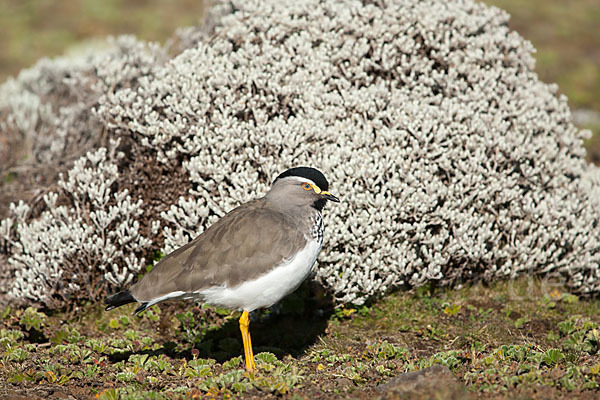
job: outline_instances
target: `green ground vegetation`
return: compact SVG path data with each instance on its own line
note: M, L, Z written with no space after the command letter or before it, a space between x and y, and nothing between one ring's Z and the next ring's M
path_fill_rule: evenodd
M600 35L597 28L600 24L600 2L596 0L579 0L575 1L553 0L483 0L484 3L496 6L507 11L511 16L510 27L532 42L536 49L536 70L543 81L558 84L560 93L567 95L571 108L591 110L600 113ZM600 150L600 126L597 121L589 121L580 127L592 130L595 138L586 145L597 154Z
M326 309L306 295L306 287L291 296L274 310L258 313L251 324L258 371L251 375L244 371L237 320L239 313L221 309L182 303L156 306L138 316L132 316L133 305L106 312L98 305L91 304L66 312L42 312L33 308L4 310L0 315L0 383L0 396L21 395L29 398L44 397L48 392L104 399L181 398L210 396L224 398L244 396L248 398L373 398L381 395L377 387L399 374L440 364L448 367L464 390L463 395L484 398L598 398L600 382L600 301L582 299L540 280L524 278L491 286L470 285L458 290L422 288L394 293L368 306ZM456 398L456 393L441 387L436 395L439 399Z
M536 60L536 68L542 79L547 82L557 82L561 92L568 95L571 105L577 108L587 108L600 110L600 38L597 27L600 22L600 3L596 0L565 1L561 0L484 0L485 3L496 6L507 11L511 16L510 27L532 42L537 49Z
M108 35L133 34L144 40L155 41L163 43L172 36L176 29L187 26L198 25L202 20L206 6L204 0L174 0L170 1L150 0L107 0L103 1L85 0L60 1L56 0L0 0L0 25L3 33L0 42L0 82L11 76L16 75L21 69L32 65L41 57L55 57L63 54L70 49L104 40Z

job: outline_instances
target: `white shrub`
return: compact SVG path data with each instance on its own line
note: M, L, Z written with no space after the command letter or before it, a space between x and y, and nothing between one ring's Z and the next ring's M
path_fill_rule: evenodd
M0 116L5 115L5 119L0 118L0 129L4 132L12 131L14 136L20 137L25 144L31 146L30 153L37 162L46 163L72 157L76 154L84 154L88 144L97 147L100 141L104 127L90 111L101 95L117 87L129 87L138 78L159 65L165 58L164 50L155 44L140 42L130 36L123 36L116 39L110 39L104 48L91 48L69 57L60 57L52 60L42 59L33 67L22 71L17 78L9 78L0 88ZM0 140L0 151L3 144Z
M596 168L585 163L582 139L590 133L574 128L565 98L556 94L557 87L540 82L533 70L532 46L507 28L508 14L469 0L320 1L236 0L218 8L212 34L188 29L178 33L188 48L163 64L138 45L126 48L123 58L146 60L139 65L131 62L126 85L106 85L93 112L112 135L129 136L165 165L182 165L190 175L190 186L182 188L179 198L171 198L171 209L157 216L152 229L164 238L163 252L185 243L234 206L265 193L276 174L292 166L309 165L322 169L342 203L325 207L326 242L319 260L317 279L330 287L339 301L359 303L401 284L419 285L434 279L446 285L468 279L511 278L523 273L557 275L573 292L590 293L600 291L598 227L600 174ZM104 68L117 74L121 66L117 58Z
M122 286L130 282L144 264L144 258L137 256L151 246L151 240L140 235L138 218L141 214L142 200L133 201L126 190L116 192L110 188L118 178L117 167L107 157L107 149L101 148L77 160L65 179L61 176L58 184L61 189L60 196L71 198L72 207L57 204L59 193L49 192L43 197L47 210L42 212L40 217L27 222L28 206L22 203L11 205L12 217L0 222L0 234L11 247L9 261L15 268L16 274L14 284L9 293L16 298L23 298L51 305L53 301L79 297L84 292L94 299L107 288L102 278L116 286Z

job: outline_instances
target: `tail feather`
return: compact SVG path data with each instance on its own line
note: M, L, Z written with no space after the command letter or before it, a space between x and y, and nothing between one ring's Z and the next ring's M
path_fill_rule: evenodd
M104 310L108 311L126 304L137 302L137 301L131 294L128 289L109 296L105 299L105 303L107 306ZM148 308L149 302L142 302L136 309L133 314L137 314L143 311Z
M105 310L107 311L121 306L127 304L132 303L137 301L131 294L129 290L125 290L109 296L105 299L105 303L107 306Z
M138 306L134 312L134 314L137 314L147 309L149 304L148 302L143 302Z

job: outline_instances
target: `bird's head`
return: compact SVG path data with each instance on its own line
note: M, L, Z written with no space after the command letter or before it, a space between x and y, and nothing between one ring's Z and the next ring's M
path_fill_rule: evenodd
M316 169L309 167L297 167L288 170L279 175L274 181L271 189L266 197L276 201L280 204L295 206L312 206L318 210L321 211L328 200L330 201L339 202L339 199L328 191L329 187L329 183L322 173Z

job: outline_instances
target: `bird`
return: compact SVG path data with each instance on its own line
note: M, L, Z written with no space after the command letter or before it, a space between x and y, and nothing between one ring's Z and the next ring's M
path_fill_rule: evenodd
M297 288L309 275L322 247L324 227L322 212L327 201L339 203L340 199L329 192L329 184L323 173L312 167L301 166L286 170L274 180L269 191L262 197L243 204L229 212L188 243L168 254L137 282L128 289L109 296L105 300L107 311L126 304L137 302L139 306L134 310L135 315L158 303L169 300L194 300L211 305L242 311L239 323L244 348L245 368L249 373L256 370L249 329L249 313L257 309L270 307Z

